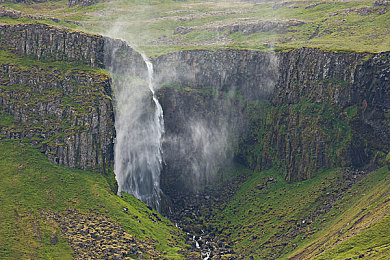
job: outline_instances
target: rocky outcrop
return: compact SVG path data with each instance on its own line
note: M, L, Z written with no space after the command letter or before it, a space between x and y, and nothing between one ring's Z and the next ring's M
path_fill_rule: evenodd
M89 214L83 214L74 209L68 209L60 214L55 212L43 210L40 213L45 219L53 222L61 228L61 236L67 240L74 252L74 259L106 259L110 258L117 259L133 259L136 257L140 259L146 258L149 259L164 259L161 253L155 250L155 241L151 239L146 241L141 241L126 231L116 223L111 221L107 216L96 211L90 210ZM55 232L53 237L58 237Z
M60 61L77 65L85 65L94 68L105 68L111 70L116 73L130 73L138 75L145 75L146 67L141 56L123 41L69 29L41 24L18 24L16 25L0 25L0 50L5 50L10 51L19 55L26 55L38 60L54 62L55 61Z
M38 66L24 67L19 64L5 64L0 66L0 104L1 112L12 115L13 119L13 125L1 127L1 137L14 139L29 138L33 144L37 145L48 157L53 162L73 168L90 169L96 169L102 172L106 172L113 161L113 141L115 136L113 110L110 96L111 92L110 80L107 74L99 72L77 69L66 71L53 67L42 68Z
M7 8L0 6L0 17L7 17L15 19L26 18L36 20L50 20L56 23L63 22L75 24L79 26L82 26L82 24L75 21L73 21L65 19L59 19L57 18L44 15L33 15L24 13L13 9Z
M390 130L388 122L388 115L390 108L390 91L389 84L390 76L389 53L374 54L362 53L353 53L324 51L317 49L303 48L280 54L280 78L272 98L273 110L280 110L287 106L288 110L284 112L284 116L274 116L275 120L267 129L272 131L270 139L263 140L265 144L273 144L273 140L277 140L276 152L273 157L285 162L287 174L286 178L291 181L310 178L311 174L321 167L328 168L339 166L348 166L361 167L369 163L377 152L386 153L390 143ZM279 126L276 122L284 122L286 130Z
M52 162L74 168L89 169L105 172L113 165L113 144L115 136L114 121L114 114L111 89L112 85L109 75L102 68L110 70L116 73L130 73L134 75L145 75L146 67L140 55L132 50L127 44L122 41L51 26L39 24L0 25L0 48L2 59L0 66L0 110L3 116L11 115L11 124L1 125L1 138L28 138L44 152Z
M375 1L373 5L374 7L379 6L390 6L390 1L386 0L379 0Z
M72 7L76 5L80 5L79 4L83 7L86 7L99 2L103 2L102 1L96 0L69 0L68 3L68 7Z
M176 90L165 90L162 103L164 107L168 140L177 140L177 136L188 135L192 119L201 117L206 123L221 117L229 123L229 117L241 118L241 123L227 131L232 135L239 135L240 139L235 155L238 160L254 169L267 169L274 166L279 167L286 173L285 179L289 181L297 181L310 178L318 169L345 166L361 167L369 163L379 154L383 157L389 146L389 80L390 76L389 53L372 54L368 53L335 52L309 48L272 53L234 50L212 51L185 51L158 57L155 61L157 73L161 82L169 87L175 86ZM173 149L176 161L166 160L168 170L171 165L188 164L179 154L182 148L174 149L168 144L164 154L170 154ZM218 94L235 113L227 113L212 108L217 103L213 91ZM164 173L175 172L175 180L181 180L176 175L182 171L176 168ZM191 148L185 154L194 154L197 149ZM215 111L215 115L208 117L203 114ZM245 129L239 132L232 130L236 127Z
M16 25L0 25L0 45L2 50L9 50L21 55L31 55L39 60L54 61L62 61L70 63L87 65L93 68L100 68L104 66L104 38L100 36L88 34L62 28L40 24L20 24Z
M86 7L101 1L95 0L69 0L68 3L68 7L72 7L81 3L82 8L83 7ZM47 0L11 0L11 2L16 3L41 3L49 1ZM55 0L58 1L60 0ZM1 0L0 3L2 2Z
M185 51L173 53L157 57L154 61L155 65L156 80L161 84L168 83L196 89L200 89L208 87L220 91L229 92L236 92L243 97L250 100L266 99L272 93L274 85L278 78L278 58L271 52L261 52L246 50L228 50L214 51L200 50L198 51Z
M28 3L26 4L31 3L41 3L49 1L47 0L11 0L12 3Z
M257 20L259 19L254 20L247 18L239 18L230 22L225 21L210 23L202 26L184 27L178 27L174 29L174 34L179 34L184 35L189 33L193 31L205 30L210 31L215 31L227 34L232 34L240 31L243 35L247 35L255 33L264 32L274 31L279 34L287 33L290 27L297 26L304 24L304 22L299 20Z

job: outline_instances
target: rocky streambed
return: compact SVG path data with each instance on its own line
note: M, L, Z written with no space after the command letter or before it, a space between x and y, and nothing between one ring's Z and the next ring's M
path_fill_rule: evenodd
M236 259L238 256L232 247L232 243L225 237L219 236L222 232L222 226L214 224L212 220L215 214L220 214L223 209L236 192L241 184L249 177L245 175L241 175L230 181L208 186L203 190L196 193L181 193L174 196L169 212L165 213L175 224L187 234L187 244L191 245L193 250L201 255L201 259ZM192 259L200 259L198 255Z
M215 217L221 214L241 185L247 180L247 176L239 176L228 183L221 183L217 185L211 186L201 192L195 193L184 193L178 194L172 201L171 211L166 214L177 226L187 234L187 244L191 245L194 254L192 259L240 259L245 258L240 252L236 252L233 247L234 243L225 232L230 223L218 223L214 221ZM306 213L303 222L289 228L290 232L287 234L285 228L275 233L275 239L280 241L286 234L292 242L297 237L305 233L307 229L306 221L311 223L318 221L332 209L338 205L338 202L346 192L364 177L370 169L360 170L342 169L329 188L324 188L321 195L317 199L320 203L311 210ZM256 189L262 190L278 182L278 179L270 176L261 185L257 185ZM256 236L251 236L251 239L260 239Z

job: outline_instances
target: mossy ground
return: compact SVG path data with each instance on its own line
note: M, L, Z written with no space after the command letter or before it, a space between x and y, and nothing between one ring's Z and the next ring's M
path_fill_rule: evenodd
M389 7L372 7L374 1L291 1L276 8L273 3L260 3L225 1L141 1L119 0L94 5L83 8L79 6L67 8L65 1L52 1L35 4L16 4L7 2L2 5L31 14L37 13L82 22L85 26L84 30L120 37L137 45L151 56L186 49L238 48L264 50L274 47L280 48L311 47L377 52L390 50ZM384 168L356 178L339 169L320 172L313 179L297 183L286 183L280 168L271 170L254 173L222 211L216 213L213 224L218 227L221 235L231 242L234 249L246 257L292 257L298 255L304 258L334 259L357 258L362 255L372 258L386 258L389 254L389 202L390 182L388 169ZM52 234L61 232L58 226L48 223L41 215L42 209L60 213L70 208L87 215L93 210L105 215L120 225L129 233L142 240L156 239L156 249L169 259L184 257L177 252L186 247L180 233L172 224L129 195L117 196L112 191L113 184L112 175L108 178L104 175L57 166L48 162L46 157L28 144L14 140L0 140L0 201L1 205L0 220L0 258L54 258L71 259L73 252L65 239L59 236L59 241L54 246L50 241ZM298 19L306 22L281 35L274 31L244 35L241 31L229 35L226 30L219 33L201 29L205 25L216 22L227 23L241 18L282 20L287 19ZM0 58L0 64L16 63L21 67L34 66L29 59L16 58L2 51ZM53 24L52 20L38 20L26 18L14 19L2 17L0 24L39 22ZM189 27L197 25L199 29L184 35L173 35L174 29L180 26ZM349 130L337 121L332 129L336 129L337 133L325 133L331 136L344 134L349 135ZM13 119L6 114L0 114L0 126L13 127ZM332 109L318 109L312 104L303 103L296 108L326 112ZM356 114L356 108L345 109L345 116L353 118ZM59 63L54 65L64 70L73 69L74 65ZM173 44L163 43L162 38L172 39ZM61 22L54 24L71 27L75 25ZM109 30L120 27L122 35ZM221 35L226 41L216 41ZM69 99L69 105L75 105L73 99ZM129 209L127 213L123 211L124 206ZM216 11L220 14L207 14Z
M220 230L221 236L230 241L233 248L245 258L252 256L256 259L287 258L299 255L303 259L354 259L362 255L369 256L373 259L385 259L389 254L389 224L390 178L388 169L385 167L362 176L352 171L348 174L342 169L337 169L321 172L312 179L298 183L287 183L275 169L254 173L243 185L230 202L226 204L224 209L215 216L215 222L223 226ZM352 185L347 183L352 181Z
M118 0L99 3L86 7L76 6L68 8L65 1L51 1L43 3L14 4L9 2L3 3L6 7L16 9L31 14L36 14L38 9L40 14L80 22L86 27L80 29L100 33L124 39L145 51L150 55L158 55L163 53L187 49L243 48L261 50L275 48L317 47L329 49L381 52L390 50L390 30L389 26L390 16L390 6L373 6L375 0L347 1L290 1L282 4L275 2L254 3L250 1L201 1L197 0L185 1L164 0L154 1ZM245 21L254 21L260 20L271 21L285 21L289 19L301 20L302 24L289 27L287 31L281 32L274 29L269 31L248 33L243 31L231 32L227 29L223 30L206 29L217 25L225 25ZM187 34L173 34L177 27L196 28ZM4 23L16 23L10 18L1 18ZM75 25L63 22L56 24L75 28ZM54 24L48 20L39 20L38 22ZM20 19L16 22L30 22L25 19Z
M40 215L42 210L61 213L68 209L73 209L83 214L90 215L90 210L105 215L112 221L120 225L124 230L140 240L152 239L156 241L155 247L157 251L166 252L161 256L171 259L184 257L177 252L185 247L181 234L170 222L127 193L122 197L115 195L111 190L104 175L78 170L73 170L50 163L45 156L27 144L16 140L0 140L0 173L1 177L0 188L0 199L1 203L0 222L1 229L0 244L0 259L21 259L25 258L54 259L71 259L73 252L65 239L60 236L57 244L52 245L50 241L53 232L61 233L59 227L50 223ZM128 208L127 213L122 209Z

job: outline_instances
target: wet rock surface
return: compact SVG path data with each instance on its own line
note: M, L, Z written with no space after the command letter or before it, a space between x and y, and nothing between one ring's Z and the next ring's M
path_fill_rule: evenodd
M199 253L196 259L211 259L237 259L239 257L233 249L233 245L228 237L224 237L220 236L222 230L221 226L210 221L215 214L220 214L223 208L229 201L238 189L241 184L244 183L248 176L241 175L229 181L212 185L197 193L187 193L179 192L174 198L164 214L172 221L183 231L187 234L187 244L191 245L193 250Z
M241 99L238 103L231 102L231 107L246 121L247 127L243 127L240 143L235 156L244 164L253 169L268 169L275 165L283 165L286 169L285 179L291 182L310 179L313 173L323 167L328 169L340 166L361 167L370 162L377 152L386 153L390 138L390 131L388 122L390 98L389 82L390 76L389 53L364 53L328 51L312 48L302 48L294 50L272 53L241 50L206 51L185 51L159 56L154 60L157 80L160 84L169 83L183 89L166 90L161 101L166 115L165 129L167 135L180 133L184 135L184 129L190 118L209 113L209 109L216 101L206 95L209 86L215 91L225 93L234 92ZM173 160L166 159L168 172L162 176L174 176L173 181L179 180L176 175L187 170L180 170L180 163L187 164L179 156ZM249 103L252 101L269 101L271 105ZM164 149L168 155L172 147L168 145ZM179 168L170 168L174 160Z

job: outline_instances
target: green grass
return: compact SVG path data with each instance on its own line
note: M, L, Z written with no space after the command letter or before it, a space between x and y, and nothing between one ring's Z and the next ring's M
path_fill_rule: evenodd
M124 39L144 50L151 56L184 49L197 49L201 47L208 49L228 47L235 48L257 49L271 46L280 48L303 47L317 47L334 50L345 50L379 52L390 50L390 7L381 6L373 8L374 0L348 1L292 1L282 6L275 6L275 3L259 3L228 1L208 1L200 0L178 1L169 0L151 1L118 0L95 4L88 7L77 6L70 8L66 7L65 1L28 4L16 4L8 2L2 5L31 14L36 14L38 9L40 14L71 20L83 23L85 31L105 34L112 37ZM306 22L302 25L290 27L287 32L279 33L274 30L267 32L256 32L245 36L240 32L229 34L227 29L221 32L210 30L205 28L217 22L222 25L240 21L240 19L263 20L278 20L295 19ZM189 27L197 26L196 30L184 35L173 35L174 29L180 26ZM154 41L158 41L162 37L173 39L173 43L169 44L162 42L155 44L149 44ZM224 37L230 41L224 42L212 42L220 37ZM61 21L60 25L70 27L75 26ZM7 18L2 18L8 23L16 23ZM48 20L39 20L43 23L53 23ZM367 14L361 8L370 8ZM309 9L314 4L319 4Z
M49 210L60 213L66 209L73 208L87 215L91 208L108 216L113 221L118 223L129 233L142 240L149 238L157 240L156 248L160 251L167 251L166 256L171 259L183 257L177 251L185 246L179 232L168 220L160 216L163 222L156 222L152 216L153 212L142 203L130 195L126 195L122 198L112 193L105 177L99 174L78 170L73 170L50 163L45 156L27 144L19 143L19 140L0 140L0 147L0 200L1 204L0 221L1 232L0 241L0 259L7 259L37 258L46 259L71 259L72 250L62 237L56 245L50 245L50 235L57 229L40 216L40 210ZM37 235L36 226L40 227L43 239L41 243ZM123 207L130 209L128 214L123 211ZM139 224L135 216L141 221L142 225ZM20 220L17 216L21 216Z
M110 76L107 71L103 69L94 69L86 65L76 64L65 62L58 61L38 60L33 57L25 56L20 56L11 52L7 50L0 50L0 64L6 65L13 64L17 65L23 69L27 69L33 66L42 68L46 69L50 72L55 72L55 70L62 70L62 73L81 71L81 73L89 72L93 72L101 74L107 78Z
M12 126L14 123L14 119L12 115L0 112L0 126ZM3 86L0 86L0 90L2 87Z
M369 251L374 255L389 254L390 237L388 236L390 219L388 216L390 184L389 172L386 167L367 175L339 198L330 210L322 206L331 201L331 197L336 194L346 184L345 176L337 169L321 172L312 179L298 183L287 184L277 171L273 169L253 174L241 187L230 202L226 204L225 209L215 217L213 224L222 225L221 234L230 240L234 249L245 257L253 256L257 258L284 258L293 256L292 252L295 247L296 252L310 252L306 257L311 260L315 255L324 250L318 259L345 259L349 257L355 257L363 253L367 255ZM307 251L313 241L316 245L326 243L314 251ZM361 212L368 217L361 222L357 220L362 216ZM337 238L343 238L342 243L338 244ZM276 180L277 182L267 182L267 180Z
M390 231L390 222L389 213L390 207L389 200L390 184L389 171L386 166L376 171L370 173L347 192L337 203L335 208L327 214L330 219L324 227L322 231L315 234L314 238L291 255L303 252L306 259L338 259L355 258L361 255L369 256L372 259L380 258L390 254L390 238L388 235Z

